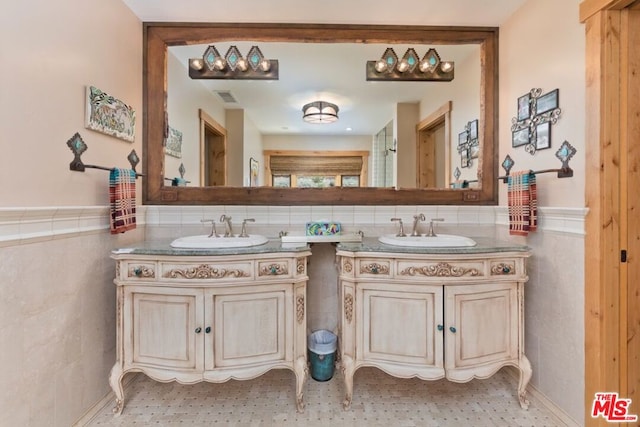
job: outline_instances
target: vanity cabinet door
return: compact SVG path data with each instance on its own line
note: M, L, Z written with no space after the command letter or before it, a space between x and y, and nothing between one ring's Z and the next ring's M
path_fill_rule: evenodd
M383 362L395 364L410 364L422 368L443 367L442 353L443 337L437 326L443 324L442 301L442 287L427 285L416 286L373 283L360 283L358 287L358 299L361 303L357 321L363 326L357 329L358 350L357 360Z
M265 364L293 359L293 322L295 310L293 304L293 288L291 284L274 284L266 286L246 288L240 287L205 290L206 303L205 308L206 317L211 319L213 327L213 338L206 338L207 348L206 370L244 366L254 364Z
M518 337L519 331L518 318L517 283L501 283L497 284L461 285L445 285L445 363L448 378L455 381L466 381L474 377L485 377L491 375L508 360L518 360Z
M150 368L170 368L174 370L200 372L203 368L203 293L202 289L183 289L128 286L125 290L124 307L124 335L126 363L130 365L143 365Z

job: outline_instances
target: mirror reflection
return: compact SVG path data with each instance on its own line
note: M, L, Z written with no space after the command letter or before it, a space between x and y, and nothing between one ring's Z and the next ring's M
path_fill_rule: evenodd
M189 58L201 58L209 44L168 47L167 66L167 109L169 129L164 158L164 174L167 179L179 177L179 166L184 164L187 186L244 187L333 187L427 188L456 188L468 181L471 188L477 187L482 138L477 138L475 148L462 146L462 132L469 132L468 124L480 119L481 93L480 44L442 45L419 45L340 43L300 43L241 41L224 41L214 45L223 56L232 45L244 56L256 45L267 59L278 59L279 80L193 79L189 78ZM366 61L378 60L389 46L401 57L411 47L420 57L433 47L443 61L453 61L455 76L452 81L417 82L407 81L366 81ZM336 105L338 120L311 124L303 120L303 105L323 101Z

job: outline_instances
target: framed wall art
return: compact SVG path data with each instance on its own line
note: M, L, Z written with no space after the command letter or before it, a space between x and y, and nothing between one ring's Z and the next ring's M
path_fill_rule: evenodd
M524 146L526 152L534 155L537 150L551 148L551 126L557 122L562 112L559 106L559 89L555 89L543 95L541 88L534 88L528 93L518 98L517 105L517 116L512 118L512 147Z
M250 186L253 187L257 187L258 185L259 167L259 163L256 159L252 158L250 158Z
M170 156L178 158L182 158L181 146L182 148L182 139L183 135L182 132L176 129L169 126L169 130L165 148L165 153Z
M536 129L536 150L547 149L551 147L551 123L547 122L537 124Z
M93 86L87 86L86 93L85 127L92 130L122 139L129 142L133 142L135 135L136 114L134 109L125 103Z
M536 114L542 114L555 109L558 108L559 102L559 89L556 89L548 93L537 98L536 107Z

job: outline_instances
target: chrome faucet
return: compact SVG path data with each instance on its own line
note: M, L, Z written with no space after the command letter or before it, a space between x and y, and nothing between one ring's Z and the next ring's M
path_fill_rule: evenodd
M399 230L397 234L396 233L396 237L406 237L406 235L404 232L402 219L400 218L391 218L391 221L394 222L398 222L399 224Z
M435 237L437 236L434 231L433 221L443 222L444 220L444 218L431 218L430 221L429 228L427 234L424 235L427 237Z
M209 219L203 219L202 218L201 223L211 223L212 226L210 234L209 233L208 237L221 237L217 234L216 229L215 220Z
M413 227L412 231L411 236L420 236L420 234L418 231L418 225L420 221L425 221L425 217L423 213L421 213L417 215L414 215Z
M255 219L251 218L247 219L244 219L242 223L241 233L240 233L238 237L244 238L249 237L249 236L246 231L246 223L249 222L255 222Z
M233 237L232 225L231 221L232 217L231 216L227 216L225 214L221 215L220 220L221 223L225 223L225 230L224 237Z

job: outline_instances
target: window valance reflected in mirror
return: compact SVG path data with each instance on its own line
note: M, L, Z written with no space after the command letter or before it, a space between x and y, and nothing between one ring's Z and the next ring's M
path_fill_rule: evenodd
M270 24L197 24L149 23L144 25L145 73L143 164L147 173L142 193L145 204L241 204L302 205L327 204L497 204L497 165L494 144L497 139L498 36L496 28L483 28ZM455 77L449 81L367 81L367 63L391 47L395 52L436 51L441 58L455 65ZM257 50L278 65L279 78L258 80L229 78L193 79L194 61L215 44L219 52L234 52L230 60L238 62L241 54ZM453 173L461 163L457 135L474 119L478 124L477 156L460 177ZM336 117L327 122L303 121L303 107L319 100L335 105ZM181 154L165 153L167 128L182 132ZM181 162L186 166L188 187L172 187L164 184ZM419 72L418 56L408 62ZM467 188L457 185L461 180L474 183ZM257 175L250 165L250 159L259 165ZM358 167L351 161L357 152Z

